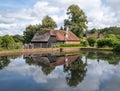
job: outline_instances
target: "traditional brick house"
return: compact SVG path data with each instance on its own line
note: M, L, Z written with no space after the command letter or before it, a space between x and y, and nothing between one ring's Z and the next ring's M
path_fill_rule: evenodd
M52 47L52 46L64 43L71 44L79 44L80 42L79 38L74 34L73 33L69 31L57 30L45 30L43 31L39 31L36 33L31 41L32 45L33 43L34 48L37 48L42 47L43 48Z

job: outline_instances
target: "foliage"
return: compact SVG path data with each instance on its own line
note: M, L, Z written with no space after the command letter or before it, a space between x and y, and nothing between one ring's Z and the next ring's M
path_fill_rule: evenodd
M81 82L82 82L86 74L87 70L86 65L87 67L87 63L85 63L82 61L80 55L75 61L68 65L68 67L65 66L64 68L64 72L68 73L67 74L66 78L67 84L71 87L75 87Z
M103 37L106 38L118 39L117 38L115 34L114 34L107 34Z
M57 25L55 21L50 17L47 15L47 17L46 15L42 21L42 28L53 29L57 27Z
M24 39L22 35L17 35L19 34L12 36L15 42L19 42L23 43Z
M15 42L13 38L14 37L8 36L10 35L6 35L2 37L2 43L1 44L3 48L9 49L13 49L15 44Z
M97 39L96 37L90 37L86 40L88 41L89 45L93 47Z
M88 33L93 34L99 31L95 28L94 28L90 30L89 29Z
M34 35L37 31L38 30L41 28L41 25L30 25L26 27L26 29L23 34L24 36L24 43L30 43Z
M119 61L120 57L120 54L115 52L102 52L98 51L100 52L88 52L86 56L88 60L89 59L93 59L91 60L96 59L99 63L100 60L105 61L106 61L110 64L114 64L114 65L118 64L120 60Z
M10 64L10 58L9 60L8 56L1 56L0 59L0 70L7 66L8 66L9 62Z
M60 30L64 30L64 29L61 25Z
M2 38L0 36L0 48L2 45L1 46L2 43Z
M45 75L49 75L55 68L56 67L45 67L43 65L41 69L42 71Z
M80 38L80 45L83 47L87 47L89 45L87 40L82 38Z
M118 42L117 42L113 49L114 51L119 52L120 52L120 41Z
M61 45L57 45L56 47L80 47L80 44L59 44Z
M115 42L114 43L115 40L111 38L100 38L102 39L98 39L97 44L97 46L98 48L108 46L109 47L113 47Z
M75 5L73 4L69 6L67 10L67 15L69 16L67 20L66 18L64 21L64 25L65 27L68 26L70 30L71 31L76 35L79 37L83 35L83 31L87 29L87 24L86 26L87 22L87 18L84 12L82 12L84 11L80 9L78 5Z
M16 42L14 46L14 49L21 49L23 45L21 42Z
M101 33L106 34L120 34L120 27L107 27L109 28L100 29Z

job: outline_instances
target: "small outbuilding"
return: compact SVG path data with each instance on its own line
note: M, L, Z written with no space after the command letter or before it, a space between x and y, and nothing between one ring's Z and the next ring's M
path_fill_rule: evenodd
M33 38L32 37L31 43L33 44L34 48L41 48L39 47L46 48L51 47L55 45L66 43L67 44L79 44L80 42L79 38L73 33L71 31L57 30L45 30L41 31L37 31Z

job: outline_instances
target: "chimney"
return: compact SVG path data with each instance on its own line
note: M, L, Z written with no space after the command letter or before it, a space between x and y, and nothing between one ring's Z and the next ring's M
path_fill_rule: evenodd
M65 34L66 32L65 37L66 38L68 38L68 34L69 28L67 26L65 32L66 30Z

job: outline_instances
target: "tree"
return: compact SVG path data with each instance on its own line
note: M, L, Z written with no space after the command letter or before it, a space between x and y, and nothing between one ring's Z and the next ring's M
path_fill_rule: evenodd
M88 32L91 34L93 34L99 31L95 28L92 29Z
M2 37L0 37L0 48L2 45L1 46L2 41Z
M41 29L41 25L30 25L26 27L26 29L23 34L24 36L24 43L30 43L34 35L37 31Z
M64 29L61 25L60 30L64 30Z
M81 37L83 34L84 30L88 29L87 28L87 25L86 25L88 21L87 22L87 18L84 12L82 12L84 11L80 9L78 5L73 5L75 4L71 5L70 5L67 10L67 15L69 16L67 20L66 18L64 21L64 26L66 26L64 27L69 26L69 30L71 31L79 37Z
M22 35L17 35L19 34L15 35L14 34L13 38L15 41L16 42L23 42L23 40L24 40Z
M50 17L48 15L44 17L42 21L42 28L53 29L57 27L57 25L55 21Z
M15 43L15 42L12 36L6 35L2 37L2 44L1 42L2 47L9 49L13 48Z

